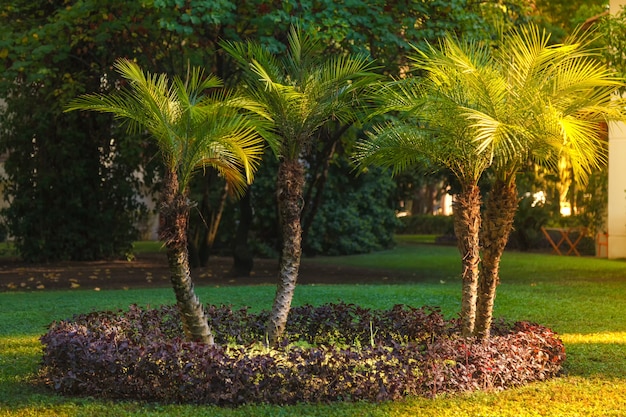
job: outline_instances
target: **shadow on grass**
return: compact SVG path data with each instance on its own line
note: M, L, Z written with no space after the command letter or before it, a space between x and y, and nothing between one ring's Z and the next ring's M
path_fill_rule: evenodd
M586 377L601 377L626 380L626 362L622 359L626 357L626 344L618 343L588 343L566 344L566 348L567 358L563 368L564 372L568 375Z

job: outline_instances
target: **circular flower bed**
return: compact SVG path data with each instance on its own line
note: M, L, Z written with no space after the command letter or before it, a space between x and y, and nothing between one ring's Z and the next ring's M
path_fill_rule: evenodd
M340 303L292 308L289 317L286 337L281 347L269 349L262 344L268 312L253 314L246 309L234 310L225 306L208 308L217 338L215 346L185 341L176 307L144 309L133 306L126 312L96 312L53 323L41 340L44 346L43 361L40 374L45 384L60 393L106 398L157 401L165 403L203 403L223 405L238 405L248 403L290 404L299 402L372 401L390 400L408 396L434 396L441 393L463 392L481 389L498 390L552 377L558 374L565 357L564 345L550 329L525 322L493 326L493 337L484 342L458 336L458 321L445 319L437 309L396 306L389 310L370 310L353 305Z

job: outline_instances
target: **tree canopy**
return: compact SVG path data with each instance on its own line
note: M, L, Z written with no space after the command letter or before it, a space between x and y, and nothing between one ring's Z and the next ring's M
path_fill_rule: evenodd
M485 2L466 0L406 2L370 1L357 0L341 3L328 0L301 1L197 1L159 0L136 2L116 0L69 2L65 0L43 1L17 0L0 5L0 93L6 110L0 116L0 149L7 155L5 198L12 203L4 212L6 222L22 256L29 260L90 259L123 255L137 234L134 228L145 210L135 197L139 190L149 186L154 169L155 146L141 135L129 135L116 128L109 117L95 114L79 115L62 114L66 101L82 93L110 91L122 83L112 66L117 58L126 57L155 72L172 75L184 73L189 64L203 66L232 86L239 82L240 72L219 46L220 41L255 40L278 56L286 52L288 27L297 23L304 33L315 35L328 54L366 53L376 60L382 73L401 77L408 69L407 53L413 44L420 47L450 32L467 38L490 39L494 22L510 26L533 17L525 0ZM329 144L318 149L318 155L308 161L320 176L316 184L324 184L327 156L351 147L336 140L345 132L339 128L328 132ZM316 211L317 203L305 207L310 224ZM307 196L315 200L323 187L316 185Z

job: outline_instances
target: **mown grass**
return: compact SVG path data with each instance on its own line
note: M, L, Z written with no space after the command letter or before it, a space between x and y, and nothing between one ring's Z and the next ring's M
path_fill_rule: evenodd
M564 377L498 393L480 393L432 400L412 399L381 404L343 403L328 405L301 405L288 407L250 406L234 409L190 405L168 406L131 402L112 402L83 398L60 397L32 384L40 356L39 338L50 321L93 310L126 308L131 304L150 305L173 304L173 296L170 289L115 291L76 291L16 293L0 293L0 416L330 416L622 416L626 415L626 298L626 262L591 258L578 258L509 252L505 254L502 266L502 281L496 303L496 315L515 320L528 320L547 325L562 335L568 354ZM440 306L446 315L455 316L460 304L459 262L457 248L405 243L392 250L369 255L334 258L317 258L306 262L336 263L411 271L415 276L405 284L389 285L322 285L298 286L294 304L318 304L340 300L373 308L387 308L395 304ZM238 306L252 306L254 310L269 308L275 291L274 286L220 287L197 287L199 295L205 302Z

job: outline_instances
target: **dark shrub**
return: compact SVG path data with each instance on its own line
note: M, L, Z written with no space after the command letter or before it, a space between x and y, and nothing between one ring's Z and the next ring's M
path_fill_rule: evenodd
M542 204L538 204L534 205L534 197L531 195L526 195L520 201L514 219L514 226L508 244L509 248L525 251L548 248L549 246L540 228L546 226L550 219L550 208Z
M400 234L428 234L445 235L454 234L453 216L433 215L413 215L399 218L401 225L397 231Z
M48 332L41 338L44 348L41 377L45 384L62 394L86 395L104 398L146 400L167 403L205 403L223 405L238 405L248 403L290 404L299 402L368 401L390 400L410 396L431 396L479 389L498 390L557 375L565 358L564 344L549 329L528 323L498 324L493 328L493 337L485 342L459 337L457 320L445 320L437 309L396 306L389 310L379 311L342 303L293 308L289 317L286 340L279 349L268 349L255 341L262 340L267 313L251 314L246 309L234 310L224 306L209 309L215 331L221 338L216 346L184 341L176 308L142 309L132 305L128 312L101 312L76 316L71 320L52 323Z

